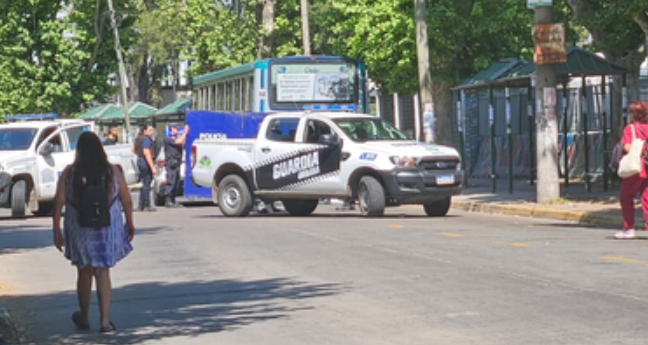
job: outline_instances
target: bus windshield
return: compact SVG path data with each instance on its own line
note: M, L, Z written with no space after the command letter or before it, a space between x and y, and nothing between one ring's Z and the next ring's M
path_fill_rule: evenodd
M10 129L4 129L0 130L0 151L13 150L24 150L28 149L31 144L36 133L36 129L16 128Z
M311 61L307 62L285 61L272 61L270 65L270 79L272 94L272 102L276 104L319 103L353 104L356 98L357 72L356 64L351 62Z
M360 142L378 140L409 140L409 138L404 134L387 122L379 118L342 118L338 119L334 119L334 121L346 135L356 142Z

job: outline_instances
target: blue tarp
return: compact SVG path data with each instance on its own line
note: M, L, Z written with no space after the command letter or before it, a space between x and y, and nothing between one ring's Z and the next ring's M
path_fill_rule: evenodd
M187 161L185 165L184 197L195 199L211 199L211 189L196 186L191 181L191 166L189 157L191 157L191 147L194 141L202 136L204 137L215 136L225 136L228 138L252 138L256 136L259 124L268 113L219 112L199 110L191 110L186 113L186 123L190 128L186 143L186 157Z

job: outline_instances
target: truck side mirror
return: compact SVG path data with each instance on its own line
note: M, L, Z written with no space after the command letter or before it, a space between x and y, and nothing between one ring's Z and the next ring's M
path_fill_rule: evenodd
M324 134L319 137L319 143L333 146L337 146L340 145L340 141L337 135L331 134Z
M48 142L44 144L43 145L40 149L39 153L42 155L47 155L52 153L55 151L55 147L54 146L51 142Z

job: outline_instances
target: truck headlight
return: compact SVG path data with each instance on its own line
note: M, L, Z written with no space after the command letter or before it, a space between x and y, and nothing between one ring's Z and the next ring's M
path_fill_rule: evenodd
M392 156L388 158L390 159L390 161L395 165L400 167L404 167L413 168L417 166L419 161L420 161L420 158L415 157L403 156Z

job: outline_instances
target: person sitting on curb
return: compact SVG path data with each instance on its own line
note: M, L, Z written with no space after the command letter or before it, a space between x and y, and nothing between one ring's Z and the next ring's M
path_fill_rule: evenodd
M623 219L623 231L618 231L615 235L615 239L635 239L635 218L634 199L638 192L641 196L641 200L644 217L648 222L648 176L645 162L643 162L640 173L621 180L619 201L620 201ZM629 153L633 139L633 126L636 137L644 140L648 139L648 108L645 102L641 101L637 101L629 105L628 109L630 113L632 122L625 126L623 133L622 142L624 145L624 153ZM641 158L643 159L643 150ZM648 229L648 223L645 228Z

